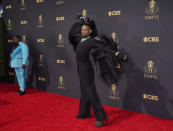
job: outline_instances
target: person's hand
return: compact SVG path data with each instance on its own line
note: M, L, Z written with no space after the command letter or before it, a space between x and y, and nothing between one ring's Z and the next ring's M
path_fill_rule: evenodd
M26 67L26 65L24 64L22 64L22 68L25 69Z
M115 67L115 68L120 69L120 64L117 64Z

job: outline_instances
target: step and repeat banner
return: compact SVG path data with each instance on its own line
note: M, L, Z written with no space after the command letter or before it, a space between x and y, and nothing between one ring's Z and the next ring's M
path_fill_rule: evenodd
M96 74L96 85L98 93L103 104L152 115L173 120L173 87L172 83L173 77L173 62L172 58L173 44L173 19L172 15L173 9L172 7L173 3L171 0L115 0L5 0L2 1L4 13L3 18L5 29L6 66L7 70L6 72L10 79L14 78L15 75L13 69L8 68L8 64L11 51L14 46L12 39L14 34L18 34L22 36L22 40L29 46L30 54L30 64L28 70L28 86L40 90L58 94L75 98L80 98L80 90L74 51L68 40L68 33L72 25L76 20L77 13L81 13L88 16L95 21L99 34L105 34L113 38L114 41L118 43L119 47L128 54L129 62L122 66L117 67L123 70L123 74L121 80L116 84L117 88L111 88L106 86L100 78ZM126 116L126 114L121 114L124 119L133 116Z
M1 16L0 17L0 77L4 77L5 75L5 68L4 55L4 35L3 32L4 34L3 29L3 20Z

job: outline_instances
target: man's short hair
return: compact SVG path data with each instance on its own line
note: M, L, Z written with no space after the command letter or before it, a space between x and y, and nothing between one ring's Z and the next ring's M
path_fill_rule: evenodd
M19 41L21 41L21 37L22 36L18 35L13 36L19 39Z

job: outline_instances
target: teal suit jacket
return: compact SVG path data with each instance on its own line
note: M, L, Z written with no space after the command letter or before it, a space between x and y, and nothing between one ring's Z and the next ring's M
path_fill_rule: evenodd
M11 67L14 68L18 68L22 67L22 64L28 65L29 63L28 59L29 55L29 51L28 46L24 43L20 41L18 47L12 52L11 57Z

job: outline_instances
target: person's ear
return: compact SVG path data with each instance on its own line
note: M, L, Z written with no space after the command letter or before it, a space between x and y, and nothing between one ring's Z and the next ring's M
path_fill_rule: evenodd
M92 30L90 30L90 33L92 33Z

